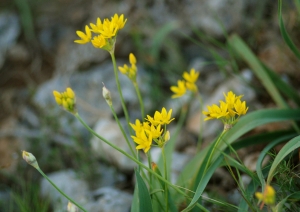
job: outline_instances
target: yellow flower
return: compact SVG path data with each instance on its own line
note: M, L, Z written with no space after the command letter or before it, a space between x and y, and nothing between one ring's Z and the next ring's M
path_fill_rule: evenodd
M76 40L73 42L80 44L85 44L91 41L91 37L92 37L90 28L86 25L85 28L85 33L81 31L76 31L77 35L82 39L80 40Z
M39 167L39 166L36 159L34 155L28 152L24 151L22 151L22 156L25 161L30 165L31 165L35 168L38 169Z
M240 99L239 99L235 102L234 106L236 113L238 116L245 115L248 110L248 107L246 107L246 103L244 100L242 103Z
M103 23L102 30L99 31L103 37L107 38L111 38L115 36L116 35L118 31L118 27L116 23L111 22L107 19L105 19Z
M127 75L130 80L135 83L136 82L137 68L135 64L136 64L136 59L133 53L130 53L129 56L129 62L131 63L131 67L129 67L125 64L123 67L119 66L118 68L122 74Z
M161 128L161 125L157 125L156 127L153 125L151 125L150 130L145 129L148 135L151 134L153 139L159 138L161 135L163 131Z
M97 18L97 20L96 25L92 23L90 23L91 29L91 31L95 33L99 33L100 34L103 29L103 26L101 21L100 18Z
M171 120L172 109L171 109L167 112L165 108L163 107L161 112L157 111L155 113L153 119L151 116L147 115L147 119L151 124L155 126L159 124L163 125L164 124L168 124L176 118L172 118Z
M183 74L183 78L188 82L194 84L197 80L199 76L200 73L195 71L195 69L191 69L190 72L191 73L185 72Z
M232 125L237 122L240 116L246 114L248 110L248 107L246 107L246 102L241 102L242 95L238 96L237 96L231 91L229 91L226 96L224 93L225 101L227 102L221 101L220 102L220 106L218 106L214 104L211 106L207 106L208 111L203 111L202 113L206 116L208 116L203 120L205 121L213 119L220 119L224 124L226 129L230 129Z
M124 17L123 13L119 18L118 14L113 14L115 15L111 18L111 22L117 25L118 29L122 29L127 21L127 20L126 18L124 22Z
M136 133L138 133L142 131L143 129L143 124L139 121L141 120L136 119L135 124L130 123L130 125Z
M273 205L275 204L276 194L276 193L273 187L269 185L266 185L265 190L264 189L263 193L259 192L256 192L255 195L257 199L260 199L258 200L263 202L262 203L261 208L262 208L264 203L268 205Z
M148 134L148 138L145 131L146 130L143 130L135 136L130 136L133 138L134 142L138 144L138 146L136 146L136 149L143 149L145 153L147 153L151 147L152 141L152 135L150 134Z
M177 82L177 86L172 86L170 87L171 91L175 94L171 96L173 97L171 98L177 98L183 96L186 92L186 86L184 81L182 80L178 80Z
M97 35L99 36L95 36L92 41L91 41L94 47L97 48L101 48L105 46L106 44L106 39L101 35Z
M57 104L61 106L66 110L72 113L76 113L75 102L76 102L75 95L74 91L70 88L67 88L65 92L60 93L57 91L53 91L53 94Z

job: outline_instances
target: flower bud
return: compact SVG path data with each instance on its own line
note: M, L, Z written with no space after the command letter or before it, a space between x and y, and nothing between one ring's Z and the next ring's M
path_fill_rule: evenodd
M76 206L72 203L69 201L67 207L67 211L70 212L78 212L79 211L77 206Z
M170 132L168 131L167 130L164 136L164 142L166 142L170 140Z
M102 93L104 98L109 106L112 106L112 101L110 92L104 85L103 88Z
M36 159L34 155L28 152L24 151L23 150L22 155L23 159L30 165L31 165L35 168L38 169L39 167Z

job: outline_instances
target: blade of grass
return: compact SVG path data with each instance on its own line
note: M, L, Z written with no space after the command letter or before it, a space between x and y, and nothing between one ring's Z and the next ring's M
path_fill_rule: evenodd
M299 51L288 34L285 28L282 16L282 0L279 0L278 3L278 13L279 23L281 34L285 42L298 59L300 59L300 53Z
M234 51L238 53L251 68L253 72L254 72L266 89L270 95L277 105L281 108L288 108L287 104L280 94L277 88L258 59L246 44L238 35L234 34L229 38L228 42Z
M140 175L137 170L135 170L135 174L137 182L138 189L139 203L139 211L142 212L152 212L152 204L149 192L147 187L145 183Z

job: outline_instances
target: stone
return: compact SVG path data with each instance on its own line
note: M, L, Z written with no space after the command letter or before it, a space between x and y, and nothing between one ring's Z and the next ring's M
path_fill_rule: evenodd
M117 168L126 172L131 171L136 167L136 164L129 158L96 137L93 137L90 142L92 149L96 156L103 159L111 164L115 165ZM116 121L109 119L100 119L94 127L94 131L108 141L121 149L131 155L130 149ZM132 139L129 136L128 138L132 145L133 151L135 150ZM126 121L122 121L121 123L124 129Z
M95 212L129 212L130 210L131 204L133 197L132 195L126 192L110 187L103 187L93 192L92 193L93 199L97 200L95 201L87 203L89 204L84 205L86 210L88 211Z
M69 170L60 171L52 173L47 175L55 185L67 195L75 201L84 207L84 203L86 203L89 201L88 196L88 187L87 183L78 177L74 171L69 169ZM41 195L48 198L53 206L55 212L65 211L69 200L62 196L44 177L41 182Z
M0 35L0 68L2 67L5 60L6 55L6 51L17 42L17 39L20 33L21 29L18 17L16 14L9 12L5 11L7 12L1 12L0 15L0 30L1 28Z

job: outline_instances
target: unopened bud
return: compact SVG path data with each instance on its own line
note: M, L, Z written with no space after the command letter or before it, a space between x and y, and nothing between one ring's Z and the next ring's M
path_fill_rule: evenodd
M69 201L67 207L67 211L70 212L78 212L79 211L77 206L76 206L72 203Z
M112 106L112 101L110 92L104 85L103 88L102 93L104 98L109 106Z
M39 167L36 159L34 155L28 152L24 151L23 150L22 155L23 159L30 165L31 165L35 168L38 169Z
M164 142L166 142L170 140L170 132L168 131L167 130L164 136Z

